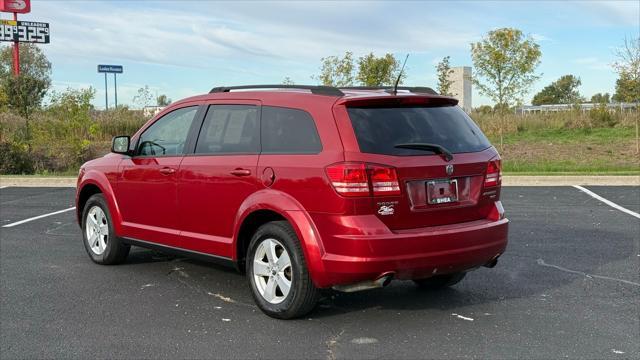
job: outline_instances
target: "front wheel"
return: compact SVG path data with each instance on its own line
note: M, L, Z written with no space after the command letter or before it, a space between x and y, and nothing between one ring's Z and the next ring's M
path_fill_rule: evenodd
M268 223L260 227L253 236L249 246L246 263L246 272L255 302L264 313L274 318L287 319L303 316L313 309L319 296L319 291L313 284L308 271L300 243L294 231L289 223L285 221L278 221Z
M95 194L88 199L83 211L82 218L83 242L86 250L91 260L97 263L106 265L115 264L122 262L126 259L130 250L130 246L121 242L115 235L112 219L106 202L102 194Z
M442 275L437 275L429 278L423 279L418 279L414 280L414 281L418 287L428 289L439 289L447 287L452 286L458 283L465 277L466 273L464 272L457 273Z

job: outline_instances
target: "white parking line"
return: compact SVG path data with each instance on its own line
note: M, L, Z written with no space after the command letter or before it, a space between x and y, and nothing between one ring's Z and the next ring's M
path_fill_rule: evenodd
M10 186L0 186L0 189L8 188Z
M12 223L2 226L4 228L8 228L23 224L28 222L55 215L73 210L75 210L75 206L67 209L61 210L54 212L41 215L16 222Z
M574 188L578 189L583 192L604 203L614 208L630 215L639 219L640 219L640 214L637 213L623 207L609 200L604 198L593 192L581 186L577 185L573 185Z

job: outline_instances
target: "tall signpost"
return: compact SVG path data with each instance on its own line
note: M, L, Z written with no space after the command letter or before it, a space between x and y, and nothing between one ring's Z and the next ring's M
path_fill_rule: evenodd
M4 12L13 13L13 20L0 20L0 41L14 42L13 53L13 61L14 75L17 76L20 74L20 66L19 43L24 42L45 44L50 42L49 35L49 24L45 23L25 21L18 21L18 13L24 14L30 12L31 8L30 0L0 0L0 12Z
M117 99L117 74L123 74L123 65L98 65L97 69L99 73L104 73L105 77L105 109L108 110L108 87L107 76L110 72L114 74L114 82L115 104L116 109L118 104Z

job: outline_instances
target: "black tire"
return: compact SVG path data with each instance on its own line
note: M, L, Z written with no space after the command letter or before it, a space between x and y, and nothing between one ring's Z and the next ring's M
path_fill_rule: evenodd
M308 313L315 307L320 295L320 291L314 285L309 274L299 239L290 224L286 221L275 221L263 225L256 231L250 242L246 262L246 274L253 297L259 308L268 316L280 319L290 319L300 317ZM290 257L292 278L290 290L283 301L277 304L270 303L261 295L257 287L253 272L254 262L254 257L259 246L265 239L275 239L285 248Z
M455 273L442 275L438 275L428 278L422 279L418 279L414 280L414 281L418 287L426 289L440 289L452 286L458 283L466 276L466 272Z
M93 262L104 265L111 265L121 263L125 261L130 251L130 245L123 243L119 238L115 236L115 232L111 216L105 199L102 194L94 194L87 201L83 210L82 217L82 225L83 243L87 253ZM99 254L92 250L87 234L88 216L90 212L95 206L101 209L105 216L108 229L108 235L106 235L105 247L103 252Z

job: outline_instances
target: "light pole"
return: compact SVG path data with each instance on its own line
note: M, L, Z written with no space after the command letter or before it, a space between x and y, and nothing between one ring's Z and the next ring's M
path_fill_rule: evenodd
M107 77L107 73L103 74L105 75L105 109L108 110L108 88Z

